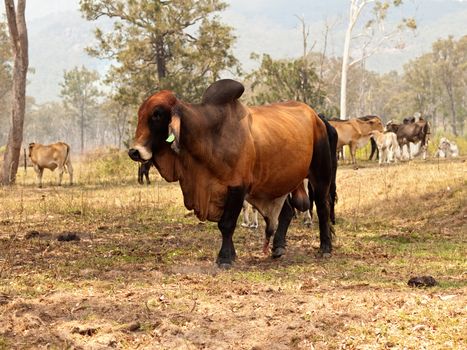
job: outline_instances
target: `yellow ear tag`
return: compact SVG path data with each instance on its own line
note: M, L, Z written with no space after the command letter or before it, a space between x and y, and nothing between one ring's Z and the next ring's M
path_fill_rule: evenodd
M171 143L175 140L175 135L172 133L171 133L166 140L166 142Z

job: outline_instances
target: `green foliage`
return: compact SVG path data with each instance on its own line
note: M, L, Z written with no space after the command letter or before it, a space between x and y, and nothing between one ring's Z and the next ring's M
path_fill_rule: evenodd
M9 102L12 83L12 55L11 46L6 23L0 21L0 94L0 125L3 125L0 129L0 145L6 142L10 113L10 104Z
M107 148L105 149L98 149L91 153L87 154L85 161L84 161L87 172L88 182L101 183L105 182L114 183L124 183L129 178L131 182L136 178L137 170L137 165L129 159L127 152L112 148Z
M467 83L467 42L467 36L463 36L457 41L450 37L436 41L431 52L414 59L404 66L404 80L407 85L407 100L414 111L418 111L431 119L434 129L443 128L446 132L448 125L454 135L463 134L465 126L465 117L467 110L465 95Z
M0 100L4 97L7 92L11 89L12 71L12 55L11 46L6 23L0 21L0 81L2 82L0 85Z
M321 82L311 61L302 58L291 60L273 60L269 55L265 54L262 57L260 67L246 78L251 81L251 87L253 91L252 102L256 104L261 104L287 100L297 100L308 104L320 112L324 107L325 92L321 87ZM259 59L259 55L253 55L253 58Z
M216 14L228 6L220 0L189 0L165 1L143 0L126 1L102 0L80 0L81 10L87 19L92 21L100 17L108 17L114 21L114 31L105 34L98 28L95 33L98 42L96 46L88 48L88 52L95 57L113 59L116 63L110 68L105 81L114 87L120 100L128 104L137 104L152 91L163 89L174 89L185 98L199 98L208 84L218 79L223 70L232 69L235 73L239 73L239 65L232 53L232 48L235 38L232 33L232 28L222 24Z

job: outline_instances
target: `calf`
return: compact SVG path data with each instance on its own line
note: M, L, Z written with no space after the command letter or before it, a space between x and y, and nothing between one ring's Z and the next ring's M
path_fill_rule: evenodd
M244 201L242 210L243 218L241 226L244 227L257 229L259 225L258 222L258 213L256 209L250 204L246 201Z
M71 186L73 182L73 170L70 158L70 146L63 142L59 142L49 145L44 145L36 143L29 143L29 157L37 176L37 184L40 189L42 186L42 182L43 170L47 168L52 171L58 168L59 172L58 184L60 187L62 180L64 171L69 172L70 182Z
M383 162L390 163L392 157L395 163L399 159L401 159L401 155L400 148L397 141L397 137L395 133L391 132L382 133L382 132L375 130L371 131L372 138L375 142L378 148L380 157L379 158L379 164L380 166Z
M139 163L138 170L138 183L141 185L145 184L144 183L143 177L147 178L146 179L146 184L149 185L150 183L149 175L149 171L151 167L151 162L146 162L144 163Z

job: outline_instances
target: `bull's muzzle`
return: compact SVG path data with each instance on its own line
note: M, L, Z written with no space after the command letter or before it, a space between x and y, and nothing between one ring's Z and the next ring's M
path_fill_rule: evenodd
M143 161L143 159L141 157L139 150L134 148L130 148L128 152L129 157L134 161Z

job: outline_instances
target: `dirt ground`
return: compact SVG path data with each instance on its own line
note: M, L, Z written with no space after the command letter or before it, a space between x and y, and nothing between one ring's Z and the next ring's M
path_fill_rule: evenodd
M467 349L467 251L466 162L462 159L454 162L414 162L381 167L365 163L358 169L345 165L338 170L338 195L335 251L330 259L317 258L318 236L317 224L308 229L297 217L289 229L287 254L276 261L261 253L264 224L256 231L238 226L234 238L239 259L230 271L219 270L214 263L220 244L220 235L214 223L201 223L184 209L178 184L168 184L158 178L150 187L136 184L136 173L91 180L84 167L76 166L78 185L55 187L51 175L43 189L36 189L31 171L11 189L0 189L0 349L363 349ZM439 285L429 288L414 288L406 285L410 277L432 275Z

